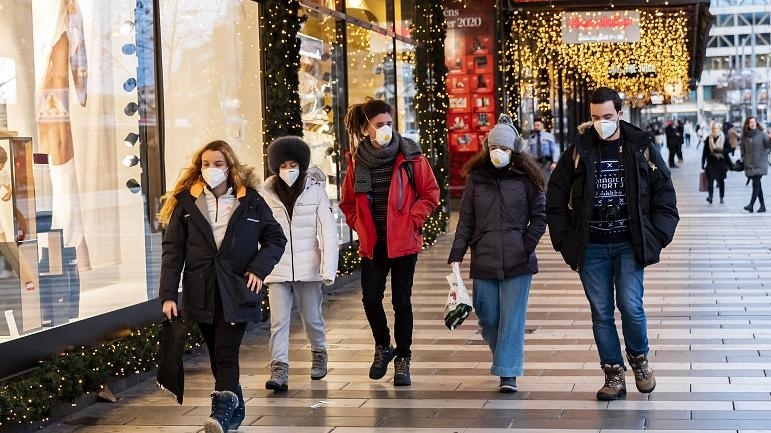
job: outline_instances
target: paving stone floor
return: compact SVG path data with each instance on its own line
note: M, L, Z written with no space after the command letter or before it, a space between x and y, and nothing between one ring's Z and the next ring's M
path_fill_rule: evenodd
M357 433L495 433L504 431L538 433L618 433L641 430L656 432L771 433L771 217L742 211L750 194L742 173L731 173L725 205L705 203L705 193L697 192L700 150L685 148L686 162L674 174L682 219L674 243L663 253L662 262L646 270L646 295L652 363L659 381L655 392L645 396L632 390L624 401L596 402L594 395L602 380L592 336L589 310L577 275L568 269L551 248L547 233L538 249L541 271L533 280L527 317L526 374L518 380L520 391L514 395L497 393L497 378L489 375L491 356L482 341L474 316L455 332L448 331L441 320L446 291L446 256L452 237L445 237L419 259L414 288L415 329L412 387L394 388L391 369L385 379L373 382L366 377L374 346L361 305L357 281L329 296L326 306L331 371L324 381L309 380L310 350L299 327L291 335L290 392L276 395L263 389L269 361L266 331L250 332L240 355L248 416L240 432ZM122 392L118 404L98 403L42 431L47 433L136 432L198 433L209 410L208 395L212 387L206 355L187 363L186 401L180 407L148 381ZM764 187L771 192L771 183L764 177Z

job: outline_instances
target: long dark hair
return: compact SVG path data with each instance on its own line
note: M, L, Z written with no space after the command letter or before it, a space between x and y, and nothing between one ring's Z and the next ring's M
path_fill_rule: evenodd
M545 181L543 172L541 168L528 154L512 152L511 163L508 169L517 169L523 171L527 177L536 188L539 193L545 191ZM489 151L485 145L484 149L479 152L475 155L464 165L462 174L465 177L469 176L472 172L486 164L491 164Z
M343 121L348 134L358 142L362 141L365 137L363 132L371 119L380 114L386 113L393 116L393 108L387 103L381 100L377 100L367 97L364 103L354 104L349 107Z
M757 118L753 116L749 116L745 121L743 127L743 137L746 137L750 130L749 128L749 124L751 119L755 119L756 121L756 129L759 129L759 125L757 122Z

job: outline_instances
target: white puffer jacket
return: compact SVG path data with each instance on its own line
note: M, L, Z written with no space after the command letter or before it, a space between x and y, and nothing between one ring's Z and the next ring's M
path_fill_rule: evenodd
M274 183L282 180L274 175L265 180L260 188L259 192L271 209L276 220L281 226L287 241L284 254L269 276L265 279L265 283L300 281L323 281L327 286L334 282L337 270L339 249L338 242L338 235L324 181L315 179L309 172L305 179L305 188L296 200L291 221L284 205L274 191Z

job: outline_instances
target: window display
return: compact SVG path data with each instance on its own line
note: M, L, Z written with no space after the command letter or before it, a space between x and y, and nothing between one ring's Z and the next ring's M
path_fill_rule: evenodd
M11 131L3 135L30 138L8 138L0 147L0 239L3 267L0 271L0 341L148 300L146 242L153 242L146 230L144 197L127 188L127 179L139 178L143 168L137 163L124 165L124 137L150 123L142 118L140 92L155 85L136 76L140 64L134 15L142 11L142 1L52 0L0 0L0 106L2 127ZM15 298L8 288L21 285ZM124 87L132 79L138 84Z

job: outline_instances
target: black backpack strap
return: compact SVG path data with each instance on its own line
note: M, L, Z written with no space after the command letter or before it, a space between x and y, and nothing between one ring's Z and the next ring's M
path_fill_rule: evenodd
M407 176L409 183L412 187L416 197L418 196L417 188L414 177L414 170L412 161L406 161L402 166Z

